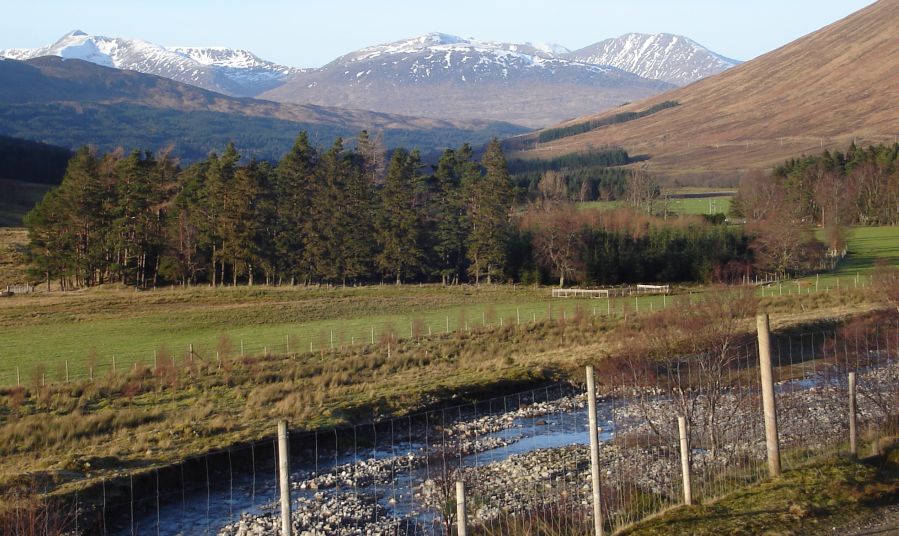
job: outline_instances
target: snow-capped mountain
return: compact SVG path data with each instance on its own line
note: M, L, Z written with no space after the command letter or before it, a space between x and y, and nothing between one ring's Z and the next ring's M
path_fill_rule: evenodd
M598 65L614 66L642 77L665 81L680 86L687 85L700 79L723 71L741 62L717 54L688 38L671 34L651 34L631 33L615 38L604 40L563 56L575 61Z
M365 48L345 55L322 67L293 75L289 82L260 96L272 100L358 108L428 117L489 118L531 126L539 126L659 93L672 87L667 83L643 78L615 67L586 64L559 55L569 53L563 46L547 44L519 44L476 40L438 33L431 33L417 37Z
M74 31L46 48L0 50L0 57L24 60L48 55L86 60L104 66L156 75L231 96L264 98L281 102L357 108L397 114L446 119L491 119L538 127L603 110L627 102L645 98L723 70L738 63L714 53L683 37L666 34L650 35L630 34L573 52L555 43L511 43L479 40L435 33L364 48L340 57L319 69L297 69L266 61L245 50L213 47L167 47L141 40L104 37Z
M285 79L301 70L283 66L260 59L248 51L223 48L166 47L145 41L89 35L81 31L73 31L49 46L35 49L16 49L0 50L0 56L14 59L23 60L44 56L59 56L64 58L86 60L103 66L135 71L160 76L232 96L250 97L274 88L283 83Z

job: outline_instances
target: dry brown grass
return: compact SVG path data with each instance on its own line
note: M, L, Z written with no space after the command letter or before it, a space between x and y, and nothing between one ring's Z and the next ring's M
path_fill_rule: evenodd
M27 264L23 250L28 241L27 231L22 228L16 228L0 227L0 290L5 289L6 285L29 282L27 275Z
M768 168L798 154L819 152L826 148L844 148L855 138L860 143L892 143L899 128L899 115L894 112L899 93L899 73L895 58L899 57L899 1L883 0L845 19L744 64L691 85L614 111L638 111L665 101L678 101L680 105L644 118L549 142L537 150L513 155L517 157L545 158L608 145L621 145L631 153L650 155L649 169L666 175L695 176L737 174L749 169ZM567 125L603 116L575 119Z

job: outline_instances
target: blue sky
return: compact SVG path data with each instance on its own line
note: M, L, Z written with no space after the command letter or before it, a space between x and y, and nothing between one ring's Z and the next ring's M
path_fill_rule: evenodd
M266 59L297 67L317 67L350 50L434 31L488 40L523 42L555 42L573 49L628 32L667 32L685 35L721 54L740 60L750 59L837 20L873 2L869 0L557 0L447 0L436 2L405 0L243 0L167 0L143 1L121 0L0 0L0 48L45 46L74 28L93 34L143 39L165 45L211 45L249 49Z

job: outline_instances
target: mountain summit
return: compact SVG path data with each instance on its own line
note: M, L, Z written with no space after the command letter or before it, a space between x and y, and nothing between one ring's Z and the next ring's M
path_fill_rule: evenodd
M280 85L288 76L302 71L263 60L247 51L222 48L165 47L147 41L90 35L76 29L49 46L35 49L16 49L0 50L0 57L22 60L26 60L43 56L57 56L68 59L82 59L102 66L153 74L231 96L251 97Z
M343 107L422 117L472 120L483 119L511 122L530 127L540 127L574 117L619 106L623 103L646 98L727 68L737 63L711 52L687 38L665 34L653 35L630 34L573 52L555 43L515 43L480 40L436 32L368 47L344 55L318 69L298 69L268 62L245 50L217 47L167 47L141 40L94 36L76 29L49 46L36 49L0 50L0 57L23 60L46 56L85 60L103 66L156 75L231 96L256 97L287 103Z
M698 80L721 72L741 63L717 54L688 38L682 36L664 33L653 34L630 33L619 37L604 40L573 52L565 57L584 63L613 66L646 78L661 80L680 86L687 85Z
M421 36L364 48L347 54L320 68L295 74L289 82L260 96L278 101L358 108L428 117L479 118L495 119L531 126L540 126L584 113L588 110L605 109L632 100L654 95L672 87L665 82L643 78L615 67L583 63L564 57L568 50L558 45L483 41L440 33L430 33Z

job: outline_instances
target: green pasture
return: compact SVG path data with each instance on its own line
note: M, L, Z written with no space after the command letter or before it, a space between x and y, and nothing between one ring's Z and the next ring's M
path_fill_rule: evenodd
M728 214L732 200L731 196L708 197L672 198L668 200L668 212L672 214L695 215L721 213ZM609 210L626 206L625 201L594 201L577 204L579 209L586 210ZM653 207L656 212L661 213L665 207L665 201L661 199L655 202Z
M446 288L434 285L315 289L265 287L220 289L203 288L143 291L99 289L66 295L40 294L5 299L0 315L0 385L65 380L67 366L70 379L110 373L114 359L117 372L138 364L153 366L155 360L186 360L193 344L194 358L209 361L228 356L296 353L313 351L326 358L330 350L352 345L375 344L387 351L387 339L435 336L449 332L588 315L620 315L656 310L671 303L670 297L654 296L605 299L552 299L550 288L516 288L509 286Z
M888 266L899 267L899 227L885 227L856 227L848 230L846 238L847 244L847 256L837 263L834 269L800 279L799 283L807 293L816 290L825 291L840 288L852 288L871 285L874 270L878 262L885 262ZM818 231L819 238L823 238L823 231Z
M110 372L114 355L117 371L138 364L153 366L154 359L187 360L189 345L193 345L195 359L216 360L216 351L223 357L245 355L288 353L315 351L327 359L328 351L349 345L374 344L386 350L388 338L428 337L461 330L589 315L610 315L657 310L672 303L671 297L651 296L605 299L553 299L549 288L501 286L455 287L405 285L350 288L294 288L284 287L160 289L145 292L108 288L69 293L46 293L3 299L0 305L0 385L65 379L67 367L71 379ZM856 228L849 233L849 253L834 271L762 289L765 296L804 294L870 285L870 276L878 258L899 266L899 227Z
M837 266L831 275L843 277L853 276L857 273L870 273L878 260L884 260L888 265L899 266L899 227L858 227L850 230L847 237L848 247L848 254Z

